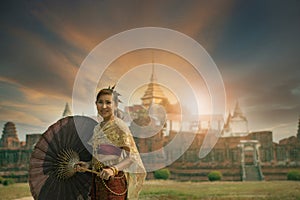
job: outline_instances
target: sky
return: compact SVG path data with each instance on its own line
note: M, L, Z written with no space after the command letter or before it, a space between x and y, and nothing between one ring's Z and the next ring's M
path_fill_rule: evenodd
M20 139L25 141L25 134L42 133L61 117L66 103L72 104L72 94L76 76L83 62L97 45L116 34L135 28L148 27L160 27L176 31L186 35L199 43L207 52L217 66L223 80L226 96L226 114L232 111L237 100L247 120L250 131L268 130L273 132L274 142L297 134L300 111L300 38L300 2L296 0L281 1L277 0L223 0L200 1L165 0L161 1L131 0L126 1L120 0L107 1L99 0L73 1L43 0L7 0L1 1L0 14L0 126L4 127L5 122L14 121ZM177 71L187 82L194 78L203 83L201 77L193 77L193 68L183 64L184 60L170 54L155 50L144 50L141 57L138 52L126 54L115 60L105 73L103 80L99 85L111 84L120 81L120 90L126 86L126 76L130 71L136 79L150 80L150 64L153 59L149 52L154 52L155 63L158 63L156 72L158 80L163 80L168 73L159 70ZM195 87L197 81L190 81L195 90L198 103L207 97L201 98L202 91L206 95L205 90L199 90ZM179 79L168 82L168 88L176 88ZM137 70L144 66L146 79ZM184 100L182 105L191 105L193 100ZM181 63L180 67L174 63Z

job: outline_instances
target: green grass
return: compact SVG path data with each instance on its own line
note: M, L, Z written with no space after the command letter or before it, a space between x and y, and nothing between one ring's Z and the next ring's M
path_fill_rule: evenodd
M30 189L28 183L17 183L6 186L0 185L0 199L6 200L10 200L19 198L29 196L31 196Z
M249 200L255 199L272 200L295 200L300 199L300 182L294 181L283 181L261 182L185 182L163 181L147 181L145 185L141 194L141 199L149 200L156 199L163 200L188 199L186 200L192 199L225 200L236 199Z
M140 196L141 200L191 200L195 199L212 200L260 200L300 200L300 181L287 181L243 182L182 182L158 180L146 181L146 182ZM10 200L27 196L30 196L30 191L27 183L19 183L7 186L0 186L0 199Z

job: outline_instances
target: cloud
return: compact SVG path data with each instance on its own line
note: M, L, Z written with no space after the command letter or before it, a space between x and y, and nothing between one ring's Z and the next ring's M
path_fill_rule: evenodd
M151 1L38 1L6 2L1 8L1 21L0 75L1 109L7 114L17 120L14 116L18 116L23 119L26 112L31 120L40 125L51 122L60 116L66 101L70 102L76 73L84 59L93 48L107 38L122 31L139 27L152 26L163 27L179 31L195 39L209 52L221 71L224 80L230 109L238 98L253 128L273 127L277 123L286 123L293 120L297 121L297 116L299 112L299 63L298 54L300 45L298 37L300 29L297 25L299 18L299 7L297 2L289 2L283 3L275 2L267 3L263 7L256 1L242 2L233 0L223 1L183 1L179 0ZM127 55L125 59L117 59L107 71L99 84L105 86L113 84L131 67L145 62L146 58L132 58ZM200 77L193 75L193 70L188 70L183 61L166 56L162 53L158 53L157 61L172 66L195 84ZM87 75L87 85L96 84Z
M78 1L74 1L71 9L61 9L69 6L69 2L61 2L45 1L41 2L37 8L33 8L31 12L42 25L50 32L54 34L67 44L79 50L83 53L87 53L103 40L113 35L126 30L139 27L152 26L162 27L174 29L186 34L197 40L200 36L201 43L203 43L207 49L212 47L222 33L223 26L230 16L235 2L234 0L226 1L184 1L160 1L156 3L152 1L121 1L107 2L109 1L99 1L91 3L87 1L83 3Z
M0 119L0 121L12 121L18 123L22 123L30 125L33 124L36 126L45 126L48 124L46 124L35 116L34 116L27 112L23 112L18 110L13 110L11 106L6 106L8 107L1 106L0 109L1 114ZM19 108L15 106L14 104L14 108Z
M28 90L34 90L47 95L60 96L65 98L70 96L73 85L73 81L77 71L78 67L57 48L57 46L39 35L30 31L14 27L9 30L11 37L18 38L19 43L13 45L12 49L16 49L9 55L11 60L15 60L13 64L8 61L6 63L4 58L4 67L0 70L3 72L2 76L14 81Z
M62 112L64 108L65 101L59 96L51 96L46 94L24 86L19 83L15 80L3 77L0 77L0 90L1 94L0 107L0 113L1 111L0 120L1 124L11 121L20 125L21 123L21 127L26 127L26 131L29 132L33 131L38 132L42 131L52 123L57 120L62 116ZM23 132L24 132L24 129L19 129ZM31 129L28 127L32 127Z

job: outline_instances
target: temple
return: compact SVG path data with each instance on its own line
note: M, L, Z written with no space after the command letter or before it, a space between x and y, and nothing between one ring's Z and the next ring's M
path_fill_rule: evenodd
M11 149L15 149L20 148L21 144L18 137L15 125L13 122L8 122L4 125L3 134L0 142L0 146L4 148Z
M248 135L249 131L248 128L248 121L246 117L243 114L238 102L237 102L235 106L235 108L233 114L229 114L229 115L224 126L222 134L222 137L228 137L237 136L239 137Z
M286 175L289 170L300 168L300 117L299 120L297 138L294 136L281 140L277 143L273 142L273 133L270 131L263 131L249 132L248 127L248 121L242 110L237 100L233 113L230 112L223 127L221 127L222 117L216 116L212 116L217 122L216 131L221 132L221 136L208 155L201 159L199 157L199 151L204 141L208 128L212 128L211 116L199 116L200 123L196 125L194 121L186 122L188 123L180 134L196 135L190 147L186 151L182 152L182 156L173 163L169 165L168 159L179 152L165 151L164 147L169 144L175 138L178 133L174 125L177 121L176 112L166 109L166 117L165 124L155 129L155 124L149 123L156 120L146 113L150 113L146 110L150 105L157 104L167 106L161 102L168 102L168 99L163 95L161 87L156 81L154 68L152 65L152 72L150 81L144 94L141 98L143 105L135 105L132 107L127 107L127 111L133 113L134 118L130 125L132 132L141 132L146 128L148 136L146 135L140 138L135 138L138 149L141 153L158 152L162 152L151 157L144 158L143 161L147 165L155 164L168 167L171 172L171 178L177 180L181 180L200 181L207 180L207 174L213 170L218 170L222 172L224 180L237 181L282 180L286 180ZM152 179L154 175L150 172L147 179ZM145 112L140 112L143 108ZM206 123L206 127L201 125ZM149 129L154 130L152 133Z
M17 182L26 182L28 179L28 175L29 163L30 157L35 145L39 140L41 133L32 133L26 135L26 141L20 141L18 137L17 128L13 122L7 122L4 126L2 133L2 136L0 142L0 177L6 177L13 178ZM62 117L64 117L72 115L71 111L69 107L68 103L66 103L65 108L63 112Z
M156 76L155 74L154 67L152 64L152 74L150 80L150 84L149 82L148 86L142 98L141 96L142 104L145 108L149 108L151 104L163 104L163 102L167 99L163 93L162 89L161 89L159 84L157 82Z
M4 126L0 143L0 176L5 177L13 178L18 182L23 182L27 181L28 177L29 160L32 151L41 134L30 134L26 135L26 142L19 141L16 128L14 122L7 122Z
M62 117L65 117L73 115L72 114L72 113L69 107L68 103L66 103L65 108L63 112Z
M222 127L222 122L223 116L213 118L218 120L217 131L221 133L220 137L209 153L203 158L199 159L199 151L204 142L205 137L208 129L212 127L211 117L207 116L199 116L200 124L195 123L195 121L186 122L180 134L193 135L194 137L192 143L187 150L179 150L180 156L175 162L169 163L168 161L177 153L178 149L166 151L163 149L178 135L177 122L177 105L170 104L161 87L156 81L155 71L152 65L152 72L149 83L144 93L141 97L142 102L141 105L133 105L125 108L126 112L130 112L133 118L130 124L130 128L136 137L135 140L140 153L161 152L158 155L142 161L147 164L155 163L159 166L165 166L170 170L171 174L170 178L175 180L192 181L202 181L207 180L207 174L215 169L223 173L223 180L232 181L287 180L287 174L290 170L299 169L300 165L300 116L298 120L298 129L294 136L282 139L277 143L273 141L273 135L272 131L260 131L250 132L248 129L248 121L238 102L236 104L232 114L231 112ZM0 176L13 178L18 182L23 182L28 180L28 171L30 155L41 134L26 134L26 141L20 141L18 137L17 128L13 122L7 122L4 126L0 143ZM158 112L162 105L165 109L166 115L162 116L149 112L152 108ZM61 117L72 115L68 104L66 104ZM146 178L153 179L153 173L149 172ZM150 107L153 105L159 105L156 107Z

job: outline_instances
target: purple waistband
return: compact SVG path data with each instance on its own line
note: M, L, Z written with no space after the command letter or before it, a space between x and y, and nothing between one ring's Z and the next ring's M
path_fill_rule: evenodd
M115 146L106 144L102 144L98 146L98 150L97 152L98 154L109 155L113 155L120 156L122 151L123 150Z

